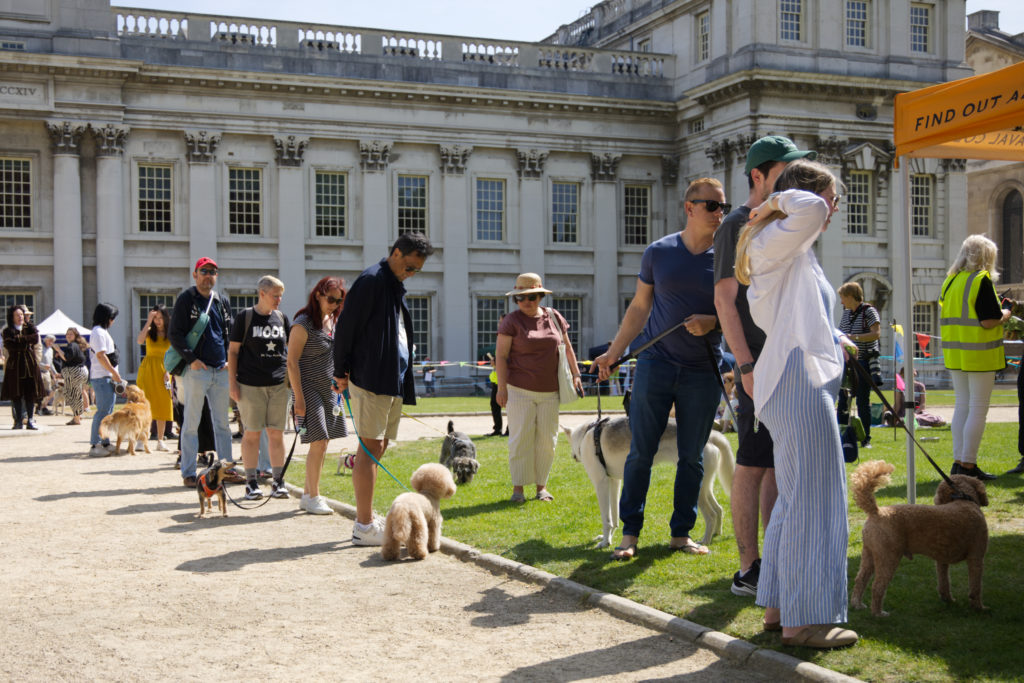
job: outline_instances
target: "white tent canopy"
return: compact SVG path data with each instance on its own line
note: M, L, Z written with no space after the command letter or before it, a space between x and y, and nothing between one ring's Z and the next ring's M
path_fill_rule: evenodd
M77 323L58 309L36 326L41 336L51 334L55 336L63 336L69 328L74 328L82 335L87 337L92 330Z

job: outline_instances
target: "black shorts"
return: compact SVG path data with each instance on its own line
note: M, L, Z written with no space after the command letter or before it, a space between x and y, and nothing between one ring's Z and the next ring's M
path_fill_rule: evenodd
M758 421L755 432L754 406L752 399L745 394L741 382L737 382L736 391L738 402L737 416L739 445L736 457L736 463L743 466L765 468L774 468L773 442L767 428L762 422Z

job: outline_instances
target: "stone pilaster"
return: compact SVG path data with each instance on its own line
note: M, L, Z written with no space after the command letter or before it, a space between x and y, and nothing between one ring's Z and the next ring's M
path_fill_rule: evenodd
M309 143L308 138L299 138L293 135L285 137L274 137L275 153L275 159L279 168L299 168L302 166L304 153Z
M119 158L123 155L124 147L128 137L129 132L128 128L123 127L108 123L102 126L94 126L90 125L90 130L93 136L96 148L97 157L115 157Z
M211 134L204 130L197 131L185 131L184 136L186 144L186 158L190 164L201 163L211 163L215 162L215 150L221 139L220 134Z
M472 329L472 297L469 279L470 267L469 246L473 239L474 221L475 212L465 210L471 203L471 179L464 173L471 150L455 146L447 148L441 146L442 174L441 181L442 203L442 224L435 234L439 234L444 248L432 259L443 258L441 284L438 310L441 318L442 340L436 358L476 358L471 349L472 335L468 331Z
M131 347L128 337L132 318L125 278L124 240L126 234L123 184L123 151L129 132L127 128L108 124L103 126L90 126L97 152L96 203L96 275L98 300L111 303L122 312L115 321L111 329L111 334L118 346L125 351L120 356L125 361L133 357L128 351ZM124 372L130 370L128 363L122 362L120 370Z
M84 317L83 289L81 195L80 162L79 156L81 139L86 126L67 122L46 122L46 129L52 140L53 162L53 255L54 305L80 324L88 324Z
M591 154L591 177L594 181L603 182L612 182L616 180L618 166L621 160L621 155L613 155L609 153L603 154Z
M370 142L360 142L360 164L363 171L380 172L386 171L389 165L392 144L378 140L374 140Z
M619 297L618 284L618 252L620 241L618 227L617 194L620 190L617 184L609 181L614 180L614 176L608 179L605 173L606 182L595 182L591 184L592 200L591 213L593 228L593 268L595 273L593 283L593 300L597 305L593 306L595 343L606 341L614 337L618 324L618 304Z
M305 244L308 236L305 232L305 227L310 224L308 194L304 189L303 156L309 140L293 136L274 139L277 165L278 215L278 241L279 277L286 287L281 309L290 311L298 309L305 303L307 293L306 288Z
M443 175L451 175L460 176L464 174L467 167L469 158L473 151L473 147L465 147L457 145L439 145L439 150L441 162L440 168Z
M543 174L546 161L548 157L548 153L533 149L528 150L516 150L517 162L517 173L520 179L535 179L540 178Z
M204 130L187 130L183 132L186 148L186 152L189 193L190 200L188 204L189 248L189 272L200 257L205 256L217 260L217 243L223 213L217 199L218 178L215 153L222 135Z

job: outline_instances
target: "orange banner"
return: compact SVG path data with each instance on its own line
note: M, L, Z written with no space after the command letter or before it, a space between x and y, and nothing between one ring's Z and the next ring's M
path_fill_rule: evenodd
M994 72L897 95L895 99L894 136L897 156L946 158L970 158L1020 160L1024 158L1024 61Z

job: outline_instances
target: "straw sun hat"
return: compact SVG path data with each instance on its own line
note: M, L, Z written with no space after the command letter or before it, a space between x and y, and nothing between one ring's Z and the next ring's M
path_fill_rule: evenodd
M552 292L542 286L542 281L540 276L534 273L522 273L516 279L515 285L513 290L506 293L506 296L510 296L535 293L551 294Z

